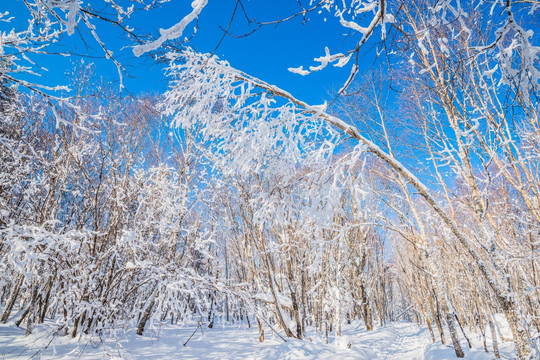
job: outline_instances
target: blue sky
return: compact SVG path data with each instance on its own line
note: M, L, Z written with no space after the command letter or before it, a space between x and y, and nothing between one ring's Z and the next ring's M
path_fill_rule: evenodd
M273 26L264 27L250 36L239 38L226 37L216 53L221 58L227 59L234 67L285 89L301 99L313 104L319 104L331 98L327 93L339 89L349 74L349 68L335 68L330 66L323 71L306 76L290 73L286 68L315 65L313 58L324 55L324 47L328 46L331 53L343 52L349 49L357 38L346 36L344 29L330 14L308 13L309 21L303 26L301 17ZM133 43L117 28L103 22L96 22L98 35L114 53L115 57L126 69L129 76L124 79L126 90L133 93L160 92L166 89L167 83L163 73L163 66L148 57L134 58L131 49ZM198 23L199 29L188 45L202 52L210 52L216 47L223 33L218 26L226 27L232 14L235 4L235 0L211 0L203 10ZM127 22L139 34L159 35L159 28L168 28L182 19L191 9L190 0L172 0L161 7L148 12L138 12ZM250 17L262 21L272 21L295 13L302 9L295 0L244 0L245 9ZM55 55L34 57L40 65L48 69L36 82L49 85L63 84L68 81L65 75L80 58L74 55L66 58ZM84 25L79 25L80 30L86 44L77 33L70 37L66 36L54 50L102 57L103 53ZM0 23L0 31L8 31L13 27L20 28L25 26L29 14L22 0L4 0L0 10L10 12L16 19L11 23ZM113 63L104 59L86 58L85 62L96 62L96 72L110 82L118 81L119 77ZM249 26L243 14L239 10L230 31L239 35L249 32L255 26ZM103 5L103 0L89 0L96 9ZM186 33L192 33L194 23L188 27ZM371 65L372 58L365 61L364 67ZM304 0L304 6L310 5Z

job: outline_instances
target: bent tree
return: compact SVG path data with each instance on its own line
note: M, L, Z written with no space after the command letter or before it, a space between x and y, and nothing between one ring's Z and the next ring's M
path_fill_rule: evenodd
M507 281L509 274L495 243L495 236L488 218L478 178L475 174L475 159L470 140L472 134L483 149L487 160L495 162L503 172L508 165L515 172L509 178L530 179L536 171L519 158L519 146L507 138L512 135L505 128L510 120L500 104L504 97L514 99L512 106L524 114L525 127L538 124L538 92L540 85L538 62L539 47L534 46L533 30L524 30L520 23L527 24L538 8L538 3L516 4L512 2L474 5L451 1L439 2L418 1L399 4L393 17L388 12L394 5L384 1L363 2L354 1L350 4L335 4L331 1L323 1L319 5L339 18L341 25L358 32L360 37L356 47L346 52L332 55L327 48L326 55L315 59L321 65L305 70L301 67L288 69L301 75L321 70L330 63L343 67L355 55L356 63L351 66L351 74L339 92L344 94L358 71L358 55L361 47L377 26L381 26L384 40L389 22L403 36L403 40L385 44L407 59L417 87L425 86L422 102L429 98L433 113L447 121L453 132L451 146L460 167L460 174L471 193L480 234L473 236L465 230L447 208L441 204L430 188L393 154L385 151L353 125L330 113L327 105L312 106L294 97L287 91L230 67L227 62L210 55L199 54L188 48L171 56L170 74L173 80L163 105L166 114L174 116L171 124L188 129L195 123L204 125L203 142L212 149L213 160L229 167L259 164L257 157L263 156L269 147L285 146L297 150L297 145L284 145L288 142L309 142L314 135L301 129L322 120L344 135L355 139L363 149L377 157L415 189L470 256L492 292L510 324L519 358L527 358L531 353L531 341L511 283ZM359 15L367 12L374 14L367 26L344 18L345 14ZM492 137L508 140L502 146L510 147L503 156L487 142ZM534 188L525 189L516 184L526 202L538 201ZM472 21L488 13L499 21L500 26ZM507 165L502 162L501 156L518 157ZM249 146L249 158L243 157L241 146ZM272 140L265 135L267 131L280 132ZM324 145L310 150L319 154ZM480 132L485 125L489 126L489 133ZM463 357L461 350L456 345L456 355ZM390 60L387 66L397 66ZM301 132L295 136L290 133L295 131ZM267 142L259 141L262 135ZM531 206L532 216L536 210Z

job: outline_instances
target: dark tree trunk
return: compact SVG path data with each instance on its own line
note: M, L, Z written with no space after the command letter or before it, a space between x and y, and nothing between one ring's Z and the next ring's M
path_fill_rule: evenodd
M24 276L20 275L18 280L17 281L17 282L13 288L0 319L0 322L5 323L6 323L9 318L10 315L14 305L18 297L21 288L24 281Z

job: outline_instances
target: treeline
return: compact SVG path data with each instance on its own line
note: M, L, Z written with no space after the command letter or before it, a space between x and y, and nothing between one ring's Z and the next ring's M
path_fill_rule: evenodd
M155 99L147 97L121 99L112 92L104 91L96 96L84 87L75 107L54 105L45 98L14 93L2 112L0 212L1 300L3 307L0 321L5 323L13 314L16 325L25 326L29 333L34 323L41 323L47 318L55 320L65 332L75 336L80 332L96 332L130 323L143 329L147 320L162 319L171 314L176 321L184 321L208 309L216 287L214 259L211 255L212 242L202 214L194 207L195 191L192 182L201 181L200 174L193 175L194 164L181 153L174 135L166 131L154 106Z
M31 332L34 324L50 319L65 333L74 337L81 333L101 333L127 327L136 328L139 334L166 321L183 324L198 321L206 326L213 326L215 322L245 322L250 326L258 326L263 340L265 330L303 339L309 330L340 334L342 323L362 318L371 330L376 322L382 324L395 318L411 318L411 313L402 313L410 304L409 295L404 292L388 259L388 250L383 234L369 216L377 210L352 181L360 179L360 159L350 169L350 187L327 183L333 176L329 167L325 173L292 165L286 179L271 171L231 176L217 169L196 133L168 127L156 105L160 100L156 97L121 98L109 90L90 93L100 86L79 85L77 104L59 105L39 96L12 92L2 112L2 173L0 226L1 266L0 298L2 306L0 322L12 321ZM315 205L329 188L338 199L329 203Z
M311 139L321 145L331 137L340 145L330 148L321 158L321 147L308 144L294 157L271 157L261 169L229 170L231 159L202 140L203 128L168 128L159 97L120 98L110 91L91 94L83 87L76 107L55 105L40 97L9 92L2 112L1 263L1 319L4 323L11 319L31 332L33 324L52 319L65 334L100 333L128 327L141 333L166 321L181 324L195 323L212 327L217 322L244 322L259 329L261 342L268 331L301 339L316 331L327 340L330 334L340 335L343 324L360 319L368 331L389 321L409 320L428 324L433 340L452 341L457 350L473 331L496 334L492 316L503 311L467 250L460 245L437 216L412 191L403 179L360 148L347 150L347 142L326 128L324 137ZM534 219L523 215L526 209L508 182L494 174L483 192L486 209L479 213L463 183L454 179L436 184L446 190L439 195L447 201L446 208L471 237L478 236L477 251L490 262L495 253L519 306L524 331L532 340L539 329L538 264ZM343 103L349 110L362 106L364 116L370 114L360 95ZM479 237L487 230L495 236L489 246ZM271 135L264 127L252 133L262 142L259 130ZM318 134L325 126L321 123L313 129ZM391 121L388 117L364 121ZM481 219L488 219L491 227L486 228ZM479 172L474 179L489 177ZM491 344L497 355L497 342Z

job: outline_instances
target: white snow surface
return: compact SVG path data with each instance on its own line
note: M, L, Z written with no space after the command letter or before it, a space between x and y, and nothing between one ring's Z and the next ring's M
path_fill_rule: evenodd
M399 322L376 328L369 333L359 321L344 326L341 337L329 336L329 344L325 344L322 334L308 334L305 340L287 339L286 343L265 327L265 342L259 343L257 326L249 328L243 323L239 325L216 325L212 330L204 326L202 332L196 325L183 327L164 323L158 330L147 330L144 336L137 336L134 330L124 331L117 331L115 336L91 336L85 335L74 339L61 333L54 337L55 327L51 322L34 327L34 333L26 337L24 328L18 328L11 321L0 325L0 359L180 359L354 359L358 360L389 359L456 359L453 349L450 345L443 345L439 342L431 343L429 332L425 326L418 327L415 323ZM467 359L485 360L494 358L489 337L487 343L491 353L484 353L481 335L472 333L471 338L474 348L468 349L465 340L460 338ZM511 359L515 354L511 342L498 340L502 359ZM503 324L499 328L499 334L508 340L507 330ZM186 346L182 345L195 333Z

